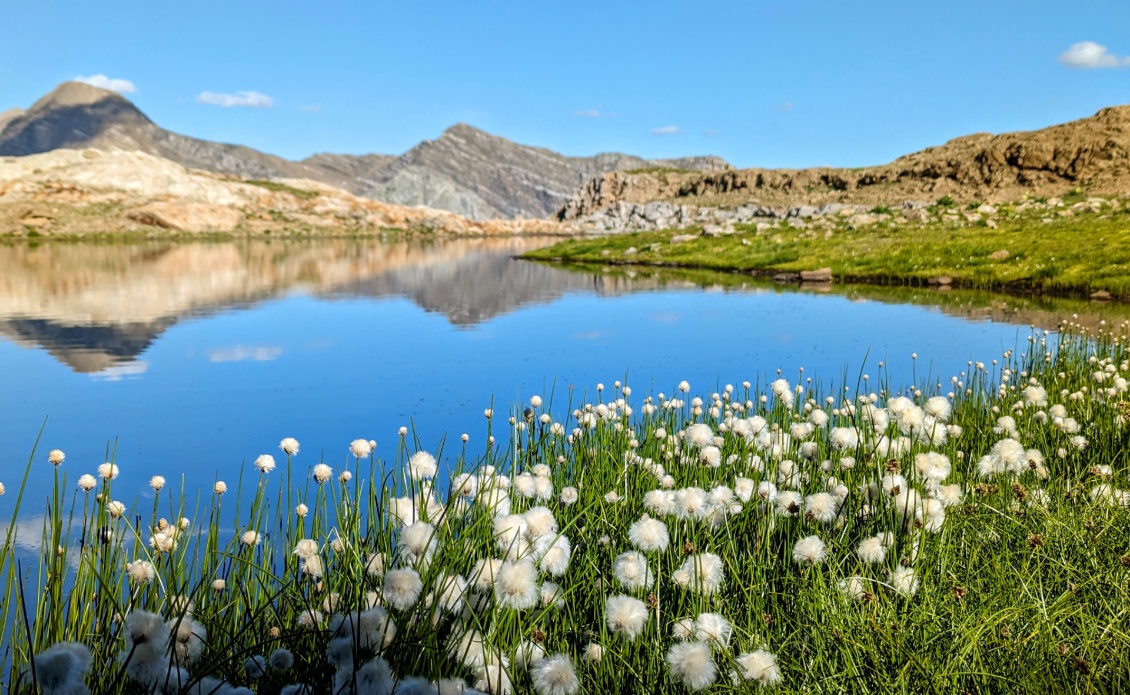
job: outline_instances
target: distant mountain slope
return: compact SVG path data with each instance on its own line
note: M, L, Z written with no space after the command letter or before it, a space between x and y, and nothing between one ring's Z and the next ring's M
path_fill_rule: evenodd
M30 155L61 148L118 149L143 152L174 161L188 167L257 179L282 177L311 178L312 170L305 166L246 147L212 142L184 136L165 130L156 125L131 102L117 93L77 82L65 82L24 112L11 119L0 133L0 155Z
M1058 196L1077 188L1095 195L1130 194L1130 104L1102 109L1093 116L1039 130L996 135L981 133L956 138L940 146L905 155L888 164L863 168L749 169L710 172L610 173L594 178L581 187L560 213L562 220L587 216L617 203L644 203L661 200L681 205L734 207L752 205L776 207L838 203L894 206L905 201L934 201L946 195L960 202L1014 200L1024 196Z
M568 157L545 149L520 145L462 124L451 127L435 140L422 142L400 157L388 155L317 154L298 163L242 146L218 143L173 133L157 126L131 102L119 94L82 83L67 81L23 112L14 110L0 114L0 155L29 155L61 148L82 148L135 150L165 158L189 167L254 179L295 178L318 180L379 201L444 209L475 220L516 217L545 218L559 210L582 182L609 171L656 166L716 170L730 168L722 159L710 157L652 161L621 154L603 154L592 157Z
M617 153L605 153L590 157L570 157L542 148L521 145L464 124L458 124L448 129L436 140L424 141L403 155L381 172L375 185L358 193L378 199L405 205L420 205L454 211L468 218L479 220L495 217L547 217L555 213L585 181L606 172L658 167L722 171L731 167L718 157L692 157L674 160L649 160Z

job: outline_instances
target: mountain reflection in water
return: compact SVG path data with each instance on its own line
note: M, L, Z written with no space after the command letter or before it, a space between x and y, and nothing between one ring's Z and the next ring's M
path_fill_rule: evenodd
M585 267L564 268L513 260L513 256L552 242L550 238L513 238L437 239L392 242L377 240L288 240L179 243L151 242L124 244L49 243L37 245L0 245L0 335L20 345L41 348L75 371L112 377L145 371L138 359L166 329L185 319L216 314L292 294L305 294L325 299L404 297L427 311L442 314L452 326L474 326L529 304L549 302L570 291L612 295L651 290L696 287L743 291L787 289L745 276L680 270ZM839 294L852 299L927 305L958 317L1028 325L1054 326L1061 318L1075 314L1092 327L1105 318L1125 318L1127 307L1089 302L917 288L890 288L836 285L800 289Z
M321 297L360 297L405 296L427 310L442 313L455 325L475 324L529 303L548 301L566 291L591 287L590 279L537 264L512 262L512 255L550 243L545 239L489 238L387 243L374 240L250 241L224 243L46 244L35 246L0 246L0 334L19 344L40 347L77 372L96 373L135 361L163 331L186 318L213 314L294 293L304 293Z

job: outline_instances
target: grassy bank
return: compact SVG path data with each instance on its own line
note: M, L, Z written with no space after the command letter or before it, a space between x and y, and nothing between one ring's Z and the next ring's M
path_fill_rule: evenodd
M947 276L959 287L1085 296L1103 290L1118 298L1130 298L1130 208L1116 199L1090 205L1082 203L1059 210L999 206L993 217L940 205L925 212L923 222L910 221L891 211L876 210L871 223L856 225L834 216L807 222L734 226L732 235L703 236L698 228L624 234L572 240L526 254L529 259L610 264L656 265L772 275L829 267L837 281L894 284L925 284L932 278ZM690 234L695 238L673 242L673 237Z
M354 441L345 456L311 462L291 439L197 505L161 478L154 500L117 504L112 465L88 470L57 452L33 454L28 468L54 466L57 483L48 500L23 499L20 481L10 480L0 506L13 520L2 548L0 620L12 630L1 651L9 668L0 685L13 692L99 692L465 693L752 692L1119 692L1130 688L1130 578L1128 449L1128 326L1091 333L1069 330L1060 343L1037 331L1020 351L991 356L949 379L906 385L886 383L882 368L832 392L808 373L699 393L683 382L665 394L639 394L616 381L584 401L559 405L535 396L506 413L486 411L486 431L430 453L405 433L387 461L376 458L369 442ZM15 541L37 536L36 552Z

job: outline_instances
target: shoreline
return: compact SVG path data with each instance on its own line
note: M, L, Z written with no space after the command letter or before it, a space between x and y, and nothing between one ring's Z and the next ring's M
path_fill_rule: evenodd
M556 263L705 270L774 279L789 284L806 281L895 286L940 286L997 291L1011 294L1084 298L1124 302L1130 300L1130 209L1118 199L1096 199L1090 204L1049 213L1046 209L1030 210L1020 204L997 206L992 217L956 215L951 205L933 205L917 219L879 213L870 223L857 225L834 216L811 221L779 220L773 223L733 224L725 228L707 225L576 238L521 255L522 259Z

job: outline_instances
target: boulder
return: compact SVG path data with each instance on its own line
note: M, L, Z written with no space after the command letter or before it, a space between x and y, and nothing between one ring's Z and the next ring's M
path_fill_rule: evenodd
M677 244L693 240L697 238L697 236L693 234L682 234L673 236L670 240L670 244Z
M799 275L802 282L812 282L827 283L832 281L833 277L831 268L825 267L820 269L801 271Z
M995 261L1000 261L1007 260L1010 256L1010 252L1006 249L1002 249L992 253L988 255L988 259Z
M154 202L143 206L129 213L129 218L139 223L174 230L192 232L229 232L234 230L244 218L243 211L229 206L199 203Z

